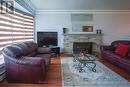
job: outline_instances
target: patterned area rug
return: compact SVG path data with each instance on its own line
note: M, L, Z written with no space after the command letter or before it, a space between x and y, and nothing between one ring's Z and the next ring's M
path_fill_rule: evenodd
M89 68L84 68L85 72L79 72L79 70L75 68L75 67L77 63L78 62L73 62L73 58L71 57L63 57L65 58L61 58L62 72L62 87L130 87L130 83L122 77L117 74L98 61L94 61L96 62L96 72L91 71Z

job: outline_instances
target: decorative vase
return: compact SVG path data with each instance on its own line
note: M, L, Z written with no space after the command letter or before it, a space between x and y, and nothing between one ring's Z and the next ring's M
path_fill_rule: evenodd
M67 32L67 28L63 28L63 34L66 34Z
M97 29L96 32L96 34L102 34L102 30L101 29Z
M99 33L100 34L102 34L102 30L100 28Z
M99 30L97 28L96 33L97 34L99 34Z

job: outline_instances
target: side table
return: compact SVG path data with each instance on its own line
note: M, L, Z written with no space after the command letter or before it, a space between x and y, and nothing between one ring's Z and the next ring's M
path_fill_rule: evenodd
M50 47L53 53L57 54L55 55L60 55L60 47Z

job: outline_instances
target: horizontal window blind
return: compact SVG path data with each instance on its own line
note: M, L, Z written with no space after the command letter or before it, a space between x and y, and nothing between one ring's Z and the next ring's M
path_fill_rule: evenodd
M4 14L0 14L0 53L3 53L1 52L3 48L4 47L9 44L14 42L25 41L33 40L33 30L34 24L33 26L34 20L33 16L25 14L26 13L22 12L15 10L13 13L13 14L8 13ZM5 7L2 6L4 10ZM5 11L7 9L6 7Z

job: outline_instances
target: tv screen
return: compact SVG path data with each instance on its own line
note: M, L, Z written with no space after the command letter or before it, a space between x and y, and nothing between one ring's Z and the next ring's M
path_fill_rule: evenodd
M39 47L46 46L57 46L58 36L57 32L37 32L37 42Z

